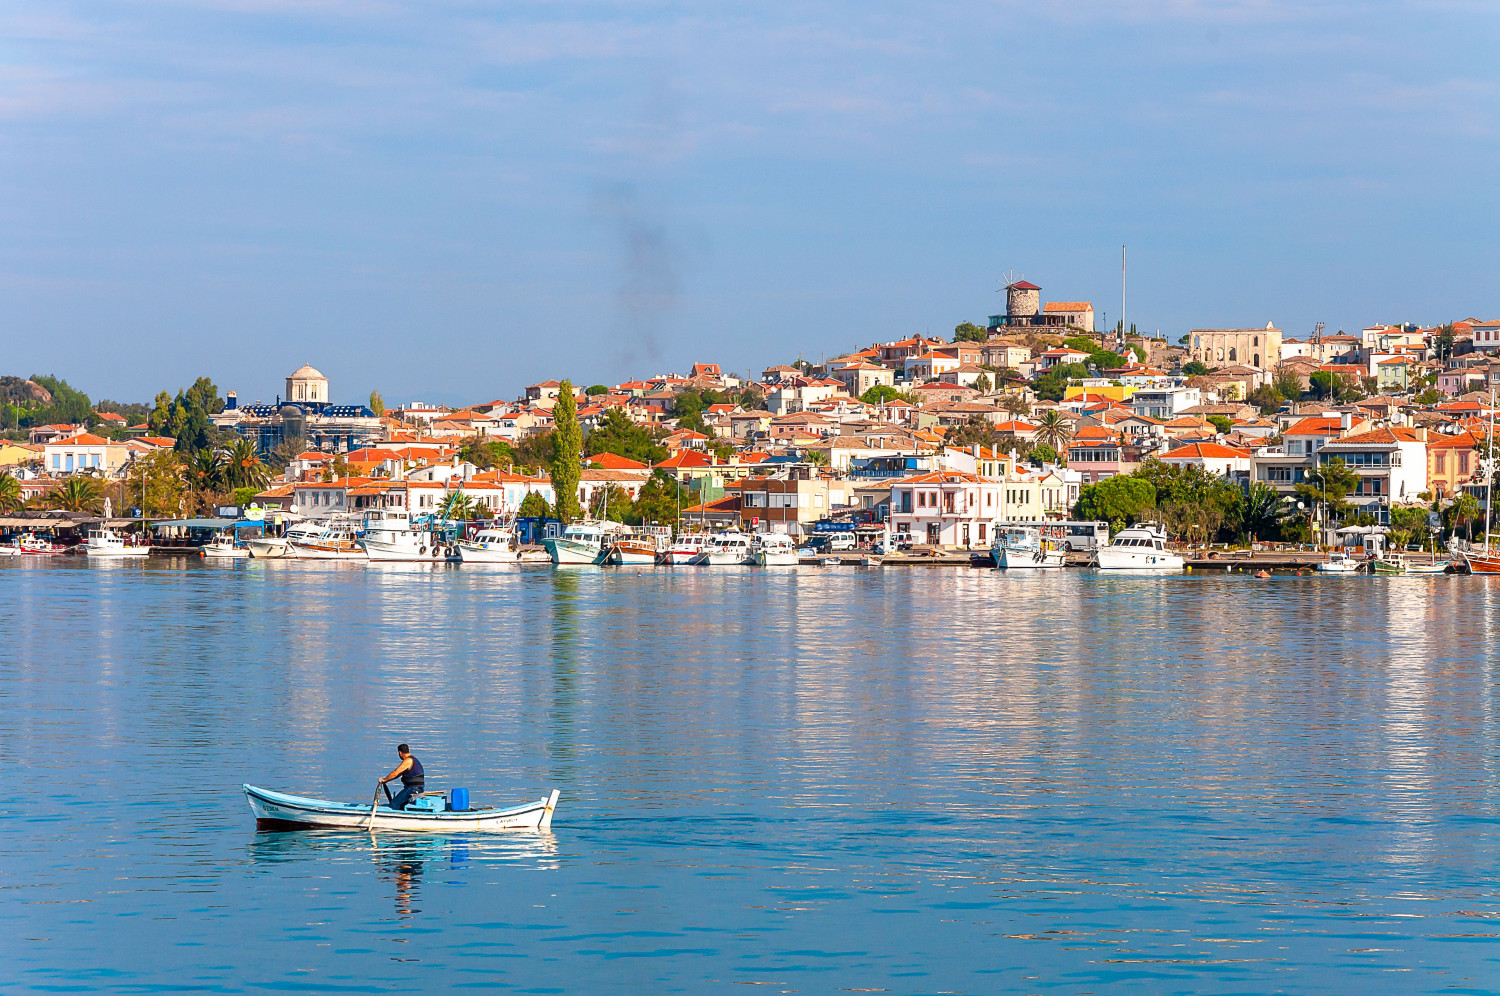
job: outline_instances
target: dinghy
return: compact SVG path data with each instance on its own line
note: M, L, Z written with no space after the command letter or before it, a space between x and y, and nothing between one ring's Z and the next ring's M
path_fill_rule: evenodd
M488 807L469 808L465 790L455 790L451 795L437 792L423 794L402 810L394 810L385 805L334 802L284 794L246 784L242 786L259 830L292 830L322 828L369 831L437 832L446 833L549 829L559 795L555 788L547 798L508 809ZM451 808L456 803L463 808Z

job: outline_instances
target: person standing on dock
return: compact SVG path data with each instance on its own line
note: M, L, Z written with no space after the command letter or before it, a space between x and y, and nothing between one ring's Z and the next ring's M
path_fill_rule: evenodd
M408 744L402 743L396 747L401 762L389 773L380 780L380 784L384 785L400 776L403 788L390 802L391 809L401 810L410 800L423 792L425 785L425 774L421 762L411 753Z

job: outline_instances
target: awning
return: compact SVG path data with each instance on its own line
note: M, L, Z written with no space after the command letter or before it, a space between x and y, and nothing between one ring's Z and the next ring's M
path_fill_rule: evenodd
M262 523L243 520L220 518L195 518L191 519L180 519L158 520L152 523L152 528L174 527L190 529L226 529L233 528L241 523L257 525Z

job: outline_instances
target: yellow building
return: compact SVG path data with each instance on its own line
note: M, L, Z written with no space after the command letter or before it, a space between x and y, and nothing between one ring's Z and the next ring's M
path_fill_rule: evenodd
M8 441L0 441L0 467L10 467L21 466L42 459L42 447Z
M1102 398L1114 401L1123 402L1129 399L1134 392L1135 388L1130 386L1111 384L1106 384L1101 386L1086 386L1082 385L1070 386L1066 389L1064 401L1070 401L1092 396L1096 399Z

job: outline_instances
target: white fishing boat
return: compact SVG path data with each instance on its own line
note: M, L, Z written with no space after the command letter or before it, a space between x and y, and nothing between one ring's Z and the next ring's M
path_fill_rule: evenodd
M251 556L248 547L237 544L231 532L220 532L201 548L200 553L205 559L246 559Z
M484 807L451 809L454 793L424 793L399 812L384 804L335 802L285 794L245 784L242 788L260 830L292 830L323 828L359 831L396 831L425 833L482 832L524 830L546 831L550 828L559 795L555 788L548 797L507 809Z
M1424 563L1408 561L1406 565L1406 574L1413 576L1430 576L1448 573L1450 566L1450 561L1435 561L1428 563Z
M149 554L150 545L137 545L126 542L125 538L115 531L106 527L88 531L85 547L86 556L93 558L110 558L143 557Z
M20 550L15 544L0 544L0 557L20 557Z
M752 559L755 564L762 567L777 566L797 566L800 558L793 538L785 533L756 534L752 543Z
M1321 573L1343 575L1351 575L1359 572L1359 562L1342 551L1331 551L1326 559L1316 564L1314 569Z
M676 566L689 565L703 551L706 540L705 534L699 533L687 533L679 535L669 547L664 558L667 564Z
M561 536L544 539L544 544L554 564L573 565L602 563L610 551L610 543L604 525L598 522L579 522L567 526Z
M1108 546L1098 549L1095 555L1095 565L1100 570L1123 570L1160 572L1179 571L1185 566L1184 558L1168 550L1166 545L1167 537L1162 527L1152 524L1140 524L1123 530L1112 539Z
M438 562L460 559L457 545L451 541L438 529L412 521L408 511L393 509L372 509L364 513L360 542L372 562Z
M691 563L698 566L728 566L752 563L750 538L737 531L728 531L709 535L704 547Z
M465 563L516 563L520 561L521 555L513 530L507 526L498 525L481 529L470 539L458 542L457 546L461 561Z
M1024 526L1007 526L997 528L992 552L997 569L1014 570L1058 569L1066 567L1066 554L1047 539L1043 537L1039 528Z
M47 556L64 554L68 552L67 547L31 533L26 533L19 538L16 545L17 552L24 556Z
M296 556L290 545L295 542L307 543L316 541L325 528L323 523L316 521L303 521L291 526L285 536L262 536L247 540L247 546L252 557L258 559L290 559Z
M306 541L294 540L288 544L292 556L300 559L329 560L368 560L368 554L361 544L354 525L345 517L337 516L327 522L317 537Z

